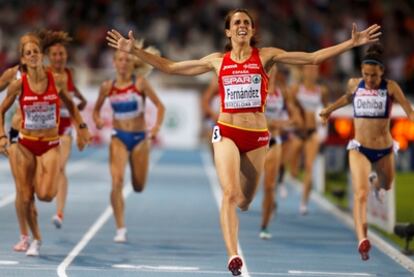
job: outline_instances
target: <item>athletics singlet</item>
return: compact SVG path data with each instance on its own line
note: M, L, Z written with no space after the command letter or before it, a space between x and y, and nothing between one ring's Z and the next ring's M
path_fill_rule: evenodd
M221 101L221 106L222 112L232 113L253 112L263 112L267 94L268 77L264 70L260 58L258 48L252 48L252 54L244 63L237 63L231 59L231 52L225 53L219 74L219 93Z
M392 98L389 96L387 88L387 81L382 80L379 89L369 89L365 88L365 83L363 79L359 84L353 96L354 118L388 118L391 112Z
M29 130L35 130L55 128L59 122L59 97L54 81L53 76L51 72L47 72L48 84L44 94L37 94L32 91L28 83L27 74L22 74L22 92L19 98L20 107L22 112L22 128Z
M118 120L129 119L137 117L142 114L145 110L145 96L140 92L136 88L135 82L125 88L120 89L115 87L114 82L110 91L109 96L110 101L114 114L114 118Z

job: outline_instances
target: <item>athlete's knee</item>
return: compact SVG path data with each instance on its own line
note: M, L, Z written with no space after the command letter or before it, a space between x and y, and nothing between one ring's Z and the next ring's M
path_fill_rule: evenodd
M120 176L114 176L112 179L112 185L113 189L115 189L120 188L122 191L122 187L124 182L124 177Z
M145 188L145 183L141 182L134 182L133 185L134 192L139 193L143 192Z
M356 190L354 197L355 195L355 200L359 202L365 202L367 200L368 194L368 190L366 189L361 189L357 191Z
M249 199L245 198L239 202L238 205L239 209L242 211L248 211L251 203L252 201L252 199Z
M123 188L122 182L121 184L117 183L119 184L112 184L112 191L110 192L117 194L122 194Z
M51 202L54 198L55 197L54 193L47 191L40 191L36 193L37 197L40 201L47 202Z
M239 194L235 191L230 189L227 189L223 190L223 201L225 201L227 203L231 203L235 204L237 203L239 199Z

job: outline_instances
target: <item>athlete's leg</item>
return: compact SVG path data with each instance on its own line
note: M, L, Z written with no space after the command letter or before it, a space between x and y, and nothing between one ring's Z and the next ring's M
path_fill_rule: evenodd
M36 209L34 209L34 194L35 190L34 188L33 181L35 177L36 165L36 159L34 155L28 150L23 146L17 143L16 152L16 164L20 165L16 169L16 178L18 186L17 195L18 193L21 200L22 205L21 214L28 225L32 233L33 238L37 240L41 240L41 236L37 222L37 216Z
M241 198L243 198L240 186L240 156L239 151L233 141L225 137L222 137L221 141L213 143L215 164L217 172L223 192L222 204L220 213L221 227L225 244L226 246L228 256L231 257L238 254L237 244L238 246L238 230L239 222L237 214L237 206Z
M29 246L29 232L25 216L24 215L24 209L21 186L17 180L17 169L16 152L17 144L13 142L8 149L9 155L9 161L11 170L15 183L16 196L15 197L15 207L17 219L19 227L20 235L20 240L14 247L14 251L26 251Z
M72 137L69 135L63 135L60 139L60 168L58 180L58 190L56 198L56 215L61 221L63 218L65 205L66 203L68 188L68 180L66 174L66 166L70 155L72 143Z
M369 192L368 179L369 174L371 170L371 165L368 159L362 154L356 150L349 150L349 162L351 174L353 190L354 192L354 202L353 211L356 235L359 241L367 237L367 197Z
M126 148L122 142L118 138L114 137L111 140L109 149L110 163L110 168L112 179L112 188L110 197L116 224L118 230L125 227L124 218L124 201L122 193L124 182L125 169L129 154Z
M35 191L36 195L39 200L47 202L51 202L55 197L59 188L57 183L59 175L60 163L60 146L58 146L48 150L48 151L37 158L36 166L41 168L41 170L36 170L36 174L40 174L40 176L35 176L36 179L42 181L35 182Z
M276 188L277 181L276 181L279 171L281 161L282 145L280 144L276 144L269 148L266 154L264 169L264 193L262 205L262 219L261 228L266 229L268 225L276 207L275 195L276 191L275 186Z
M295 136L293 136L290 140L289 145L290 143L289 148L290 156L285 158L287 158L287 162L289 166L289 171L292 177L297 178L298 178L301 158L301 154L303 146L303 141L299 138Z
M382 158L374 164L374 168L378 176L374 182L374 186L378 189L383 189L388 190L390 189L395 176L395 158L394 153L391 153Z
M148 174L149 162L150 143L148 139L145 139L135 146L130 155L131 179L133 187L135 192L142 192L145 187Z
M311 137L306 140L304 146L304 156L305 160L304 165L303 191L302 198L302 205L307 206L309 198L310 193L312 188L312 180L313 166L317 155L319 150L320 145L318 136L315 132Z
M263 171L266 154L268 147L264 146L248 152L241 155L240 168L240 184L243 198L241 200L238 205L241 210L246 211L252 201L257 190L258 185L261 175Z

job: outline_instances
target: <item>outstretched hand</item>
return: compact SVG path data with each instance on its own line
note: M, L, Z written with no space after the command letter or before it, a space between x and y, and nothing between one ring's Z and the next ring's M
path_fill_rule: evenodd
M319 115L321 119L322 124L325 125L328 123L329 117L331 113L325 108L320 111Z
M355 23L353 23L352 34L352 39L354 46L358 46L363 45L370 43L375 42L379 40L379 36L382 34L379 30L381 29L381 26L374 24L370 26L366 29L360 32L357 31L357 27Z
M135 39L131 30L128 33L128 39L122 36L117 30L113 29L112 30L107 32L106 40L108 41L108 45L114 48L124 52L131 53L132 49L135 44Z

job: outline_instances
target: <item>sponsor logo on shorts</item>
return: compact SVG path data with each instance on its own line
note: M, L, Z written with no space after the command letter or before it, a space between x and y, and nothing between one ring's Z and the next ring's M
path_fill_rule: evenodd
M269 140L269 136L261 136L263 137L259 137L257 141L259 142L262 141L268 141Z

